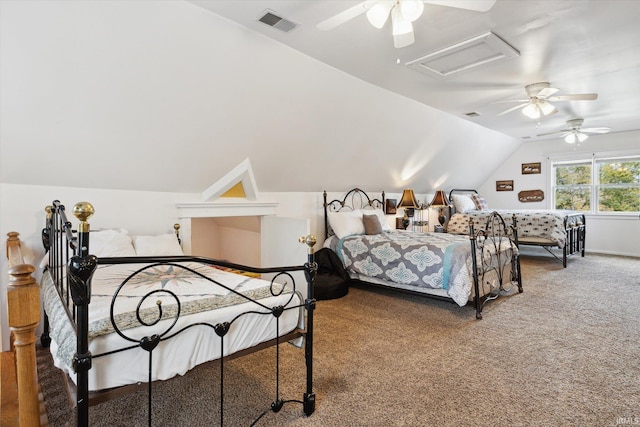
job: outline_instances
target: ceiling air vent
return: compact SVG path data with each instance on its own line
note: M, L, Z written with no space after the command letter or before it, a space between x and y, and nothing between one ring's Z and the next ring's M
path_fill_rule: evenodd
M433 77L446 78L461 72L473 69L480 66L519 56L519 52L493 33L486 33L444 48L406 63L408 67Z
M293 22L283 18L277 15L272 11L267 9L259 16L257 20L267 25L280 30L284 32L289 32L296 28L297 24Z

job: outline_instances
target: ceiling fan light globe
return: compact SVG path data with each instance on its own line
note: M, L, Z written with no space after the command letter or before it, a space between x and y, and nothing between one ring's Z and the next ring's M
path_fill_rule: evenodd
M410 21L406 21L402 16L401 12L398 8L394 8L391 12L392 22L392 32L393 36L398 36L414 32L413 31L413 27Z
M412 32L408 33L399 35L395 35L393 36L394 42L394 47L397 48L402 48L410 45L414 43L415 41L414 34L415 33Z
M366 15L369 22L375 27L379 29L383 28L388 18L390 12L394 5L394 2L384 1L380 1L367 11Z
M529 104L523 108L522 113L526 116L532 119L537 119L540 117L541 113L540 109L537 104L531 103Z
M546 101L543 101L539 103L539 108L544 116L548 115L554 112L555 108L553 105Z
M584 142L588 137L588 135L581 132L577 132L576 135L579 142Z
M418 19L422 14L424 10L424 3L420 0L403 0L398 3L398 7L401 13L403 18L407 21L412 22Z
M566 135L564 139L565 141L566 142L570 144L574 144L577 140L576 136L574 132L570 132L570 133Z

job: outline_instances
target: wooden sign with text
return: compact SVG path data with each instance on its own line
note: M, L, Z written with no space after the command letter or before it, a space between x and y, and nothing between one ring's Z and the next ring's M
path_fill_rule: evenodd
M525 191L520 191L518 194L518 198L520 202L538 202L544 200L544 192L541 190L523 190Z

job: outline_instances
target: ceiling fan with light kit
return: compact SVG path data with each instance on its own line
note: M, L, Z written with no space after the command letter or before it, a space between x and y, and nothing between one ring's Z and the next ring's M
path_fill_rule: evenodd
M550 87L550 83L546 82L540 82L525 86L525 90L529 99L501 101L495 103L504 103L517 102L521 104L510 108L498 114L498 116L504 115L516 110L521 109L523 114L528 117L533 119L537 119L541 117L556 113L558 111L551 102L566 101L573 101L596 100L598 95L596 93L580 94L554 95L560 90L555 88Z
M584 120L580 118L576 119L573 119L566 122L568 129L565 129L553 132L545 133L537 135L538 136L560 135L567 143L572 144L579 142L584 142L590 134L605 134L612 130L608 127L582 128Z
M408 46L414 43L413 22L421 16L424 10L424 4L433 4L481 12L485 12L491 9L495 3L495 0L366 0L334 16L319 23L316 28L325 31L331 30L366 12L367 18L372 25L379 29L383 28L390 15L391 18L393 39L395 48L400 48Z

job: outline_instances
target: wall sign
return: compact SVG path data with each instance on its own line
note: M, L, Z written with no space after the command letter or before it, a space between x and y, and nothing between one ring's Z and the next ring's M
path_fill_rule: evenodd
M541 165L540 161L535 163L524 163L521 165L522 169L522 174L540 174L541 172Z
M518 193L518 197L519 201L524 203L529 202L538 202L544 200L544 192L541 190L525 190Z
M496 191L513 191L514 187L513 180L504 180L500 181L496 181Z

